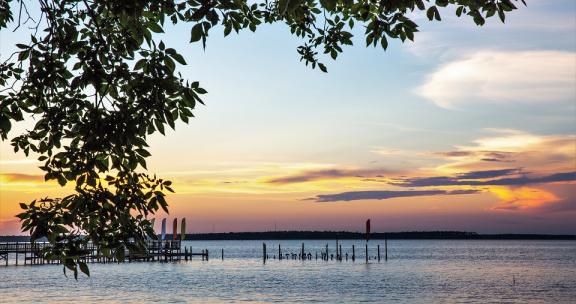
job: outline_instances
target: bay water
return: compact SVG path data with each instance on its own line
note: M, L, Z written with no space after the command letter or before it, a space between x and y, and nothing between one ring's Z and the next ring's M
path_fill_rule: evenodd
M369 262L365 262L365 242L358 240L341 240L342 254L349 254L348 261L320 260L320 253L329 245L329 254L335 254L335 240L322 240L288 241L269 240L265 241L186 241L182 244L196 252L207 248L210 253L209 262L195 256L193 261L90 264L91 277L80 275L76 282L71 275L64 277L61 265L15 266L0 266L0 303L94 303L142 303L147 302L170 303L222 303L237 302L270 303L358 303L362 302L385 303L576 303L576 241L500 240L388 240L388 260L384 262L384 240L369 241ZM312 259L304 261L291 259L277 260L278 244L282 245L282 254L299 254L303 242ZM262 243L266 243L270 259L262 263ZM356 250L356 261L351 262L352 244ZM377 261L377 244L381 249L381 262ZM224 261L220 258L224 248Z

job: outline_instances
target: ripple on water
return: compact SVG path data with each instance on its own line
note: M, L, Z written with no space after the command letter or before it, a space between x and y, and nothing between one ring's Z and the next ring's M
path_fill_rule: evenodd
M504 302L509 303L569 303L576 298L576 242L558 241L389 241L389 261L364 263L364 243L356 242L358 258L356 262L272 260L263 265L260 258L262 242L246 241L222 241L218 242L184 242L198 251L203 247L219 253L219 248L225 248L226 260L215 259L205 262L196 259L190 262L154 263L91 264L92 278L81 277L78 281L63 276L61 266L55 265L28 267L0 267L0 302L71 302L75 303L110 302L208 303L215 302L264 302L331 303L386 302L441 303L449 302L468 303ZM306 241L306 251L313 253L325 249L326 243L334 247L334 241ZM299 252L302 242L282 240L283 253ZM343 251L351 253L352 241L341 241ZM278 241L268 241L268 248L277 248ZM369 255L375 256L375 242Z

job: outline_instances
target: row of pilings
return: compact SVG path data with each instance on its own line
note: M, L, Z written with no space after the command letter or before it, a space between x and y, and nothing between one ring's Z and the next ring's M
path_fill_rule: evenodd
M277 252L272 251L268 251L267 244L262 242L262 259L264 264L268 259L281 260L318 260L331 261L335 260L340 262L349 260L354 262L358 258L356 252L357 250L355 244L350 247L350 253L347 251L343 253L342 246L337 239L335 249L330 250L329 246L327 243L324 249L319 251L315 249L314 254L310 251L306 251L304 241L301 245L301 248L299 252L283 252L282 249L281 244L278 244ZM387 239L384 240L383 252L381 252L381 244L376 244L376 255L372 256L369 253L369 244L367 241L364 247L364 252L363 256L366 263L372 260L380 262L381 260L388 261L388 248Z

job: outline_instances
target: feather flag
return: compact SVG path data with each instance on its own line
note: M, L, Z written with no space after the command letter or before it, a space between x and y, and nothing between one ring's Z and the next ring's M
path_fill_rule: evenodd
M165 240L166 232L166 219L165 217L162 221L161 232L161 240Z
M177 223L177 218L174 218L173 223L173 232L172 237L173 235L173 240L177 240L177 227L178 221Z
M181 241L184 241L186 236L186 220L184 217L181 222Z
M370 228L371 230L370 224L370 220L369 218L366 222L366 240L368 243L370 236Z

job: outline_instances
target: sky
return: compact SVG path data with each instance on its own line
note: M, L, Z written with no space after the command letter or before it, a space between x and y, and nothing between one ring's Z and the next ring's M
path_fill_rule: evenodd
M421 27L413 42L392 42L387 51L364 47L360 29L352 47L347 47L337 61L327 60L328 74L300 64L296 49L300 40L291 36L288 28L280 24L261 26L255 33L245 32L224 38L221 30L212 31L205 51L200 44L189 44L189 26L170 27L158 38L175 47L189 63L178 68L186 79L199 82L208 92L189 124L177 123L176 130L150 137L149 171L173 181L176 193L169 196L170 214L157 213L157 218L187 218L188 233L209 232L290 230L337 230L362 231L365 220L370 218L373 231L459 230L486 233L576 233L576 41L576 0L527 0L528 6L508 14L505 25L494 17L483 27L477 27L471 20L458 18L450 11L443 12L443 22L428 22L421 14L413 17ZM62 197L74 189L44 182L35 157L13 152L8 140L0 143L0 235L19 234L19 203L47 196ZM24 35L5 31L0 34L0 58L4 60ZM11 136L17 136L34 122L28 121L14 127Z

